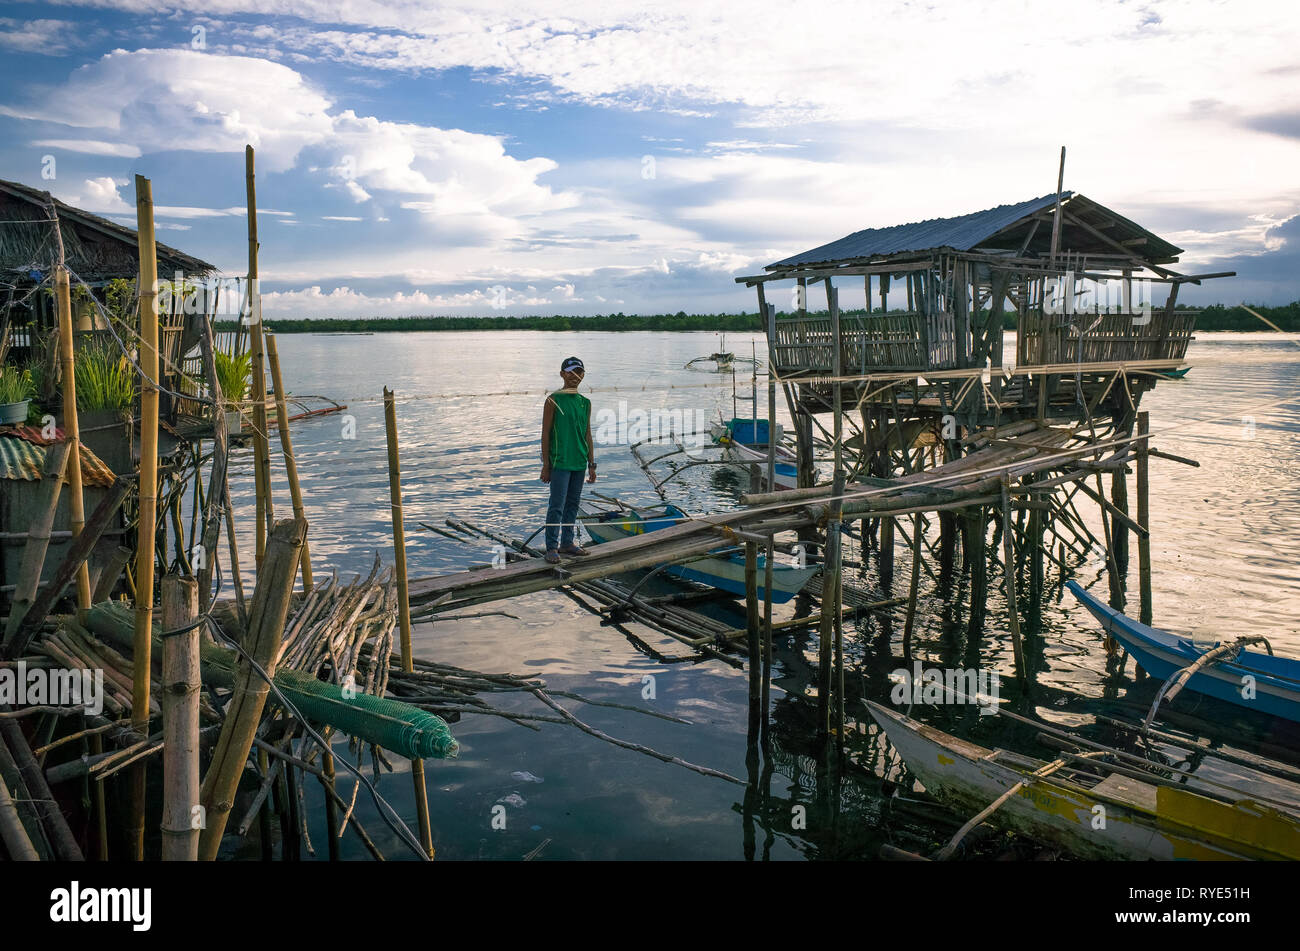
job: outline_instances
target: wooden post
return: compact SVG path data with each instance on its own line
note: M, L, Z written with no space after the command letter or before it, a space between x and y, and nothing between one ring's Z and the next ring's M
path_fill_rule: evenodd
M401 653L403 669L407 673L414 671L411 641L411 624L404 539L403 510L398 439L395 410L395 394L385 387L383 391L387 440L391 509L395 554L395 569L397 581ZM421 843L432 860L435 854L432 840L423 759L414 759L411 763Z
M762 711L761 734L766 751L769 738L770 685L772 657L772 599L775 552L774 533L768 533L765 553L762 665L760 706ZM769 344L768 363L768 401L769 439L767 471L769 492L776 490L775 473L776 441L775 432L776 403L775 364L776 326L776 307L763 301L760 283L760 299L766 319Z
M270 689L268 682L241 656L231 699L226 710L226 718L202 786L200 799L206 822L200 836L199 859L207 862L216 858L237 790ZM286 520L277 524L270 535L254 595L245 645L247 653L269 677L273 678L307 524L299 520Z
M40 857L33 845L19 817L18 810L2 777L0 780L0 839L4 842L9 858L14 861L39 861Z
M1005 474L1002 478L1001 499L1003 523L1002 540L1003 548L1005 593L1015 662L1019 676L1023 677L1027 676L1021 636L1016 589L1016 568L1008 478Z
M198 744L200 694L202 689L199 660L200 631L197 627L179 634L167 634L192 624L198 615L198 586L195 580L170 574L162 580L162 659L163 773L164 796L161 829L161 856L164 861L194 861L198 858L199 830L194 820L194 808L200 801L199 751Z
M155 243L151 182L138 174L136 178L139 272L138 291L141 346L139 350L139 364L146 378L141 380L141 455L139 473L139 507L134 578L136 589L133 664L134 668L132 714L133 727L137 733L148 736L151 665L151 647L156 527L159 394L155 383L159 378L156 247ZM130 805L129 841L130 853L138 861L143 860L144 808L146 766L143 762L132 770L133 800Z
M72 448L68 463L68 479L70 526L74 539L85 527L85 515L81 467L78 413L76 397L75 367L68 269L61 265L56 269L55 280L59 327L59 345L61 365L65 440ZM83 561L77 570L76 581L78 613L82 618L91 605L91 589L87 562Z
M830 702L833 674L832 664L836 643L842 629L836 623L840 613L841 547L840 526L845 478L842 456L842 357L840 318L837 296L828 277L825 282L831 325L832 344L834 473L831 504L826 529L824 556L822 600L822 619L819 632L818 733L823 736L829 733L831 709Z
M277 421L290 491L293 514L296 519L305 519L303 503L291 438L287 406L282 381L275 335L270 334L265 336L268 346L277 412ZM309 592L313 586L308 539L304 538L301 567L304 592Z
M745 589L747 646L749 654L748 701L748 742L753 745L758 739L760 721L761 683L761 646L760 635L757 574L757 543L748 540L745 544Z
M1129 550L1128 529L1122 519L1116 519L1112 526L1114 534L1113 543L1115 551L1115 561L1121 583L1126 582L1129 562ZM1112 471L1112 498L1115 508L1127 517L1129 511L1126 466L1121 466Z
M1151 626L1153 615L1151 580L1150 520L1149 503L1149 413L1144 411L1137 414L1137 431L1140 438L1137 443L1136 477L1137 485L1137 521L1147 532L1138 534L1140 593L1140 622Z
M255 467L256 521L255 565L260 569L264 555L268 528L274 519L270 483L270 474L263 331L261 319L260 285L258 274L258 249L254 155L254 149L250 145L246 147L246 176L248 243L248 278L250 345L252 367Z
M47 454L34 516L28 528L28 535L10 607L10 612L5 631L5 653L15 657L13 648L19 627L36 598L51 536L51 529L57 513L58 503L71 446L66 440L49 448Z
M911 652L911 638L913 630L917 605L920 566L922 554L923 532L921 522L921 514L913 514L913 549L906 617L902 642L903 656L910 660Z
M1066 153L1066 148L1063 144L1061 148L1053 224L1052 239L1050 253L1050 266L1055 267L1056 261L1060 246L1060 242L1062 222L1062 206L1063 178Z
M880 519L880 538L879 571L881 590L884 594L889 594L892 588L895 563L895 520L888 515Z
M967 628L973 635L982 630L986 612L987 587L986 518L985 506L980 505L967 508L964 515L964 546L965 560L969 565L971 584L971 609Z
M213 401L213 459L202 525L201 544L203 563L198 572L200 609L206 611L210 608L211 580L218 559L220 526L227 483L228 435L225 416L224 395L216 372L215 347L210 319L206 313L202 315L201 333L199 339L205 374L208 380L210 397ZM233 580L238 583L237 557L231 561Z

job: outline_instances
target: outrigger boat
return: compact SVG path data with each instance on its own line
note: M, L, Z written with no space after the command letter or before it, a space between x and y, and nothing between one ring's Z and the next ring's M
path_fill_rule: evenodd
M1195 788L1151 774L1151 783L1135 777L1136 769L1109 768L1096 751L1080 755L1067 753L1050 763L1001 749L991 750L949 734L869 700L869 712L926 792L964 812L982 815L996 827L1020 833L1086 859L1209 860L1300 859L1300 815L1290 800L1262 803L1215 783L1199 783Z
M618 510L596 511L588 510L580 513L578 519L597 544L666 528L690 519L685 512L670 503L650 509L640 509L624 506ZM721 552L682 564L663 567L664 573L680 578L705 584L738 596L745 596L745 560L743 554L732 552ZM802 590L820 569L816 566L797 567L774 563L772 601L775 605L786 603ZM765 599L765 556L761 552L758 557L758 598Z
M694 358L685 364L685 369L701 369L703 364L711 363L715 364L714 368L715 372L733 372L736 362L752 362L742 358L737 358L735 354L725 350L725 335L723 335L721 345L723 349L713 353L706 357L700 357Z
M766 491L773 489L767 485L768 442L771 437L769 420L764 419L733 418L715 423L710 430L714 443L722 447L724 458L742 465L747 470L758 465L759 478ZM798 484L797 456L782 443L783 428L777 423L775 437L777 441L773 478L775 490L795 489Z
M1186 688L1245 708L1300 722L1300 660L1247 650L1230 642L1198 643L1193 640L1145 625L1119 612L1086 591L1076 581L1069 581L1066 586L1100 623L1103 629L1121 645L1149 675L1160 680L1168 680L1178 673L1199 664L1186 681ZM1205 661L1204 656L1216 651L1220 654Z

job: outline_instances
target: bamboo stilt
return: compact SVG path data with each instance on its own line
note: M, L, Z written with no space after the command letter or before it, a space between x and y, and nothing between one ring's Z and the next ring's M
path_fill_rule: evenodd
M201 547L204 557L203 563L198 572L200 610L207 611L211 606L211 579L219 557L219 538L223 504L227 487L228 442L229 438L226 422L224 396L216 370L215 347L210 319L204 313L199 341L204 369L213 406L213 459L202 524ZM238 580L237 559L232 561L232 570ZM196 475L196 486L201 488L201 480Z
M13 654L13 641L24 618L37 596L54 520L56 516L63 478L72 446L66 441L50 448L46 458L39 498L36 503L34 517L30 525L5 631L6 653Z
M254 150L250 144L246 149L246 180L248 235L248 277L250 350L252 358L253 410L255 465L256 522L255 564L259 571L264 557L268 529L274 518L271 494L264 347L258 268L258 250Z
M1137 444L1136 478L1137 484L1137 521L1146 531L1138 533L1140 603L1140 620L1142 624L1152 625L1153 612L1151 578L1150 520L1149 499L1149 413L1139 412L1137 418L1137 429L1140 439Z
M157 482L159 394L154 382L159 378L157 291L157 267L151 182L138 174L135 180L137 199L138 246L140 267L138 286L140 330L139 364L146 378L141 380L141 454L139 474L139 508L134 579L136 587L134 653L133 726L137 732L148 735L151 664L151 637L154 579ZM136 861L143 860L145 775L147 766L140 764L132 773L132 797L129 826L131 854Z
M200 630L196 627L183 633L165 636L162 641L163 784L164 792L161 831L161 856L163 861L194 861L198 858L199 829L194 820L194 807L199 805L200 784L199 769L199 703L202 686L199 665ZM198 584L192 579L170 575L162 580L161 620L165 632L175 631L193 623L198 614Z
M33 845L21 821L14 801L4 780L0 777L0 839L4 842L9 858L14 861L39 861L40 857Z
M305 519L303 503L290 432L289 416L282 381L275 334L268 334L266 339L270 361L277 413L277 421L291 497L292 510L295 518ZM301 568L304 592L310 592L313 583L308 540L304 539Z
M760 722L761 682L761 656L757 574L757 543L748 540L744 545L745 557L745 584L746 626L748 653L748 738L751 745L757 741Z
M395 567L398 589L400 644L403 669L407 673L414 670L411 640L411 623L405 549L400 464L394 393L385 387L383 391L387 440L391 507L395 554ZM416 759L411 762L421 842L430 859L434 857L423 760Z
M216 858L237 790L271 686L247 661L241 657L232 696L226 709L226 718L201 790L200 799L206 822L200 836L199 859L207 862ZM301 520L286 520L277 524L269 537L263 566L254 595L245 648L248 654L262 669L268 678L273 676L307 525Z
M74 539L85 527L85 515L81 467L78 413L76 398L75 367L68 270L61 263L54 274L59 326L59 346L61 365L65 440L72 448L68 462L68 481L70 526ZM82 618L91 605L91 589L87 562L83 561L77 570L76 581L78 613Z
M1004 557L1004 583L1010 629L1012 637L1014 658L1018 673L1022 678L1027 676L1022 643L1017 599L1013 533L1011 529L1011 513L1009 491L1009 480L1003 476L1002 485L1002 508L1004 527L1002 540Z

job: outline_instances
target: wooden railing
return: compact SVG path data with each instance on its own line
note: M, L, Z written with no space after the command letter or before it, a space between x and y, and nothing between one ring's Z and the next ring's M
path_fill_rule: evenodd
M956 346L952 315L944 313L928 316L910 312L868 316L841 316L840 338L842 369L846 375L874 370L922 370L948 368L956 366ZM830 374L835 369L831 321L827 316L782 319L777 321L775 355L778 372L785 374L795 372Z
M1038 365L1157 360L1181 360L1185 355L1194 324L1195 312L1179 310L1167 315L1162 307L1151 310L1149 321L1144 315L1108 314L1045 315L1040 311L1032 311L1022 317L1017 342L1017 365Z

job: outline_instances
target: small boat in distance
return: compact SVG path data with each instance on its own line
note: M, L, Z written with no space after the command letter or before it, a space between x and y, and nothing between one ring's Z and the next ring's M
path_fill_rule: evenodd
M666 528L689 520L689 516L676 506L666 504L649 509L624 508L606 511L583 511L577 518L597 544ZM745 595L745 560L743 554L732 552L708 556L678 565L671 565L663 569L664 573L680 578L705 584L741 597ZM773 563L773 604L784 604L802 590L820 569L817 565L800 567ZM761 552L758 557L758 598L765 599L765 556Z
M1200 860L1300 859L1300 818L1288 804L1283 810L1251 799L1246 793L1180 784L1153 775L1148 783L1133 769L1111 768L1095 755L1066 754L1051 763L1001 749L991 750L948 734L877 703L866 701L870 714L927 793L967 814L976 815L1004 796L1008 796L986 820L994 826L1025 835L1085 859Z
M1186 684L1188 689L1252 710L1300 722L1300 660L1247 650L1243 648L1194 672ZM1102 628L1125 648L1148 674L1159 680L1166 680L1178 671L1191 666L1203 655L1219 646L1219 642L1203 643L1148 626L1123 614L1084 590L1075 580L1066 583L1076 598L1100 623Z

